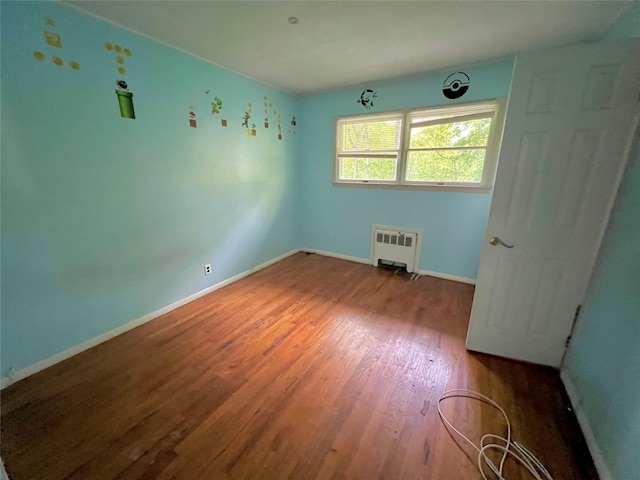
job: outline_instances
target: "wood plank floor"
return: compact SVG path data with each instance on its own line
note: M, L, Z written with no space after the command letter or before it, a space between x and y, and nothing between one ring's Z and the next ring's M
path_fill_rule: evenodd
M471 388L489 396L502 405L512 420L514 438L536 453L556 480L596 479L596 473L555 370L468 352L463 348L474 288L469 285L428 277L412 280L382 269L322 256L300 253L11 386L1 392L1 452L9 474L13 480L52 479L298 479L480 479L472 447L456 443L440 421L436 408L438 396L450 388ZM504 433L504 425L491 407L464 399L452 399L442 405L456 425L478 443L482 433ZM509 462L506 469L509 479L532 478Z

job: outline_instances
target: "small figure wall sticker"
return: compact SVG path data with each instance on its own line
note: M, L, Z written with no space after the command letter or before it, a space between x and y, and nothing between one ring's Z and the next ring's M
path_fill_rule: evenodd
M211 102L212 110L212 115L214 115L219 114L221 109L222 109L222 100L218 97L216 95L213 102Z
M252 123L251 127L250 127L248 122L251 117L252 109L252 103L248 102L248 107L242 119L243 120L242 125L242 126L247 128L247 134L250 136L256 136L256 125Z
M45 17L44 20L47 30L44 31L45 44L56 49L62 49L63 46L61 37L58 33L54 32L52 27L56 27L55 22L51 17ZM59 66L64 65L64 61L59 55L52 55L51 59L54 65ZM38 50L33 52L33 56L36 60L41 62L46 59L46 55ZM77 61L73 60L69 62L69 66L74 70L78 70L81 66Z
M220 114L223 107L222 99L215 95L214 100L210 102L211 108L211 113L213 117ZM227 127L227 120L221 117L221 127ZM205 95L209 95L211 89L204 89Z
M128 90L128 86L125 80L116 80L116 92L118 99L121 117L135 119L135 113L133 105L132 98L133 94Z
M118 99L121 117L124 118L135 119L135 113L133 103L133 94L129 89L126 81L122 79L118 79L116 82L117 87L115 91ZM125 57L131 57L131 52L128 48L124 48L119 45L114 45L107 41L104 44L105 49L116 53L117 72L123 77L127 73L124 67Z
M189 126L192 128L197 128L196 115L194 111L193 105L189 105Z
M223 104L222 100L218 97L216 96L211 104L212 109L211 111L214 116L221 113L222 107L223 109ZM221 119L221 124L223 127L227 127L227 120L225 119Z
M470 80L468 75L463 72L457 72L448 76L445 80L442 88L444 96L449 99L456 99L461 97L468 91Z
M356 101L356 103L360 103L365 108L369 109L374 106L373 99L377 98L377 92L371 89L366 89L361 92L360 96Z
M292 127L293 128L289 129L289 134L294 134L294 136L296 132L295 128L297 124L295 116L293 116L291 121L290 123Z

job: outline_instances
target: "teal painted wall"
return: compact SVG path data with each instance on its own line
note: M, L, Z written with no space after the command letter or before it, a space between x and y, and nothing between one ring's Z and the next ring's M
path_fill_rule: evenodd
M636 132L635 144L612 213L575 334L563 367L577 393L580 408L588 422L603 457L614 480L637 480L640 467L638 452L640 448L640 252L640 151L640 132ZM640 36L640 2L636 3L616 21L605 34L605 40Z
M640 37L640 0L635 0L629 3L631 4L629 8L620 15L607 30L603 35L603 39L619 39L636 37Z
M1 102L2 214L2 330L1 375L27 366L151 312L298 247L294 203L295 137L285 129L295 112L296 99L286 94L52 2L2 2L2 93ZM126 80L133 94L136 120L121 118L115 91L117 78ZM264 95L282 115L284 139L279 142L272 108L270 129L264 127ZM240 123L250 101L257 132L252 138ZM119 65L116 52L105 49L105 41L132 51ZM45 44L45 30L60 34L62 49ZM224 101L220 115L212 116L210 104L216 94ZM198 128L189 128L189 105L193 105ZM203 264L212 263L214 274L204 277ZM35 50L46 56L42 62L33 57ZM53 64L53 56L61 57L62 66ZM70 67L71 60L80 63L77 71ZM228 128L221 127L220 118L228 119ZM118 65L127 70L125 76L117 72ZM56 25L46 25L45 17L50 17Z
M362 86L305 97L301 100L301 122L299 130L302 147L300 178L303 191L301 209L301 242L306 247L361 258L370 258L371 224L384 224L401 227L420 228L424 231L420 265L421 269L476 279L480 251L488 218L491 194L461 193L373 188L332 186L335 139L335 119L340 116L455 103L442 94L442 83L452 70L403 80ZM513 65L512 59L496 63L460 68L470 76L470 89L457 103L508 96ZM378 91L373 108L367 110L356 101L365 87Z
M565 361L564 367L580 399L580 407L588 421L614 480L635 480L640 467L638 452L640 445L640 256L638 252L640 240L640 152L637 148L636 153L627 170L601 250L574 339Z

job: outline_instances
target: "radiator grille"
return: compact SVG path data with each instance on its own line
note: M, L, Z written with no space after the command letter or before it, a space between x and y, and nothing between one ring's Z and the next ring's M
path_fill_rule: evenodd
M383 233L378 231L376 235L376 240L378 243L382 243L407 247L412 247L414 242L412 236L407 236L403 233Z
M416 247L418 234L414 232L402 231L402 229L394 230L378 228L374 227L373 231L374 237L372 257L373 263L376 267L381 260L385 262L389 262L406 266L408 272L414 272L417 255Z

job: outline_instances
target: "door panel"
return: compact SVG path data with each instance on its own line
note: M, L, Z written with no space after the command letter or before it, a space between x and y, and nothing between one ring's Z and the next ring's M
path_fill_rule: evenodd
M491 209L480 264L467 341L468 349L559 367L577 306L582 302L638 117L638 94L640 90L640 39L611 41L519 55L516 61ZM515 247L511 248L488 243L494 236Z

